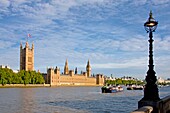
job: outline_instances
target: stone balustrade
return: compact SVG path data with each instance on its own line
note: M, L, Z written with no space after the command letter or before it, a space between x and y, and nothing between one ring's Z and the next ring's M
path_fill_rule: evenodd
M160 107L159 110L160 108L160 113L170 113L170 95L168 96L167 96L161 99L160 103Z
M153 111L153 107L151 106L146 106L142 107L130 113L151 113Z
M163 98L159 101L154 102L152 101L144 101L143 104L144 106L139 108L139 109L136 110L130 113L170 113L170 95L168 96L167 96Z

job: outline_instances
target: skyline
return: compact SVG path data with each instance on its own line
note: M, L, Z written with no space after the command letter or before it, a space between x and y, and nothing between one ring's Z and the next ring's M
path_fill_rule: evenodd
M35 47L34 63L35 70L39 70L42 72L46 72L47 67L53 67L58 66L62 73L66 59L68 60L69 69L74 69L77 67L79 72L85 70L88 59L90 60L90 64L92 68L92 73L102 73L108 76L112 74L117 77L127 76L131 76L143 79L145 78L148 67L148 34L145 30L143 25L148 19L150 10L152 10L153 16L158 22L158 26L156 30L153 34L154 44L154 61L156 76L159 77L168 78L170 71L169 67L170 61L170 30L168 29L170 26L170 1L168 0L161 1L157 0L141 0L137 1L133 0L119 0L121 1L113 0L71 0L67 1L63 0L21 0L0 0L0 32L1 36L0 43L0 64L9 65L12 69L17 70L19 69L19 57L20 55L19 50L20 42L25 43L27 38L27 34L31 34L31 38L28 39L29 45L33 42Z

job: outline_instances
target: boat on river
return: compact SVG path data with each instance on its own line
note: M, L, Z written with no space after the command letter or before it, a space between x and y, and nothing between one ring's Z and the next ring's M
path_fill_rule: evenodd
M114 93L123 91L123 87L119 86L104 86L101 88L103 94L104 93Z
M131 85L127 87L127 90L143 90L145 88L141 85Z

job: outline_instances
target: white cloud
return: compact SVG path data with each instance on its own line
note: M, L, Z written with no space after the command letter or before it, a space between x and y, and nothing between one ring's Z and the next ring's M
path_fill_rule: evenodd
M147 3L147 0L136 0L138 1L134 0L133 0L132 4L136 6L143 5ZM130 1L131 1L132 0L130 0Z
M160 54L163 50L164 51L170 52L170 36L168 36L163 38L159 37L155 38L155 43L154 41L155 45L155 49L156 51L160 51Z
M6 8L10 5L10 2L7 0L1 0L0 3L0 5L1 9Z
M167 25L159 25L158 30L167 30L170 26L169 24L165 24Z
M169 0L152 0L152 3L155 5L161 5L165 4L165 5L170 2Z
M8 8L10 4L11 3L7 0L1 0L0 3L0 15L1 17L3 13L4 14L8 13Z
M14 43L10 41L4 41L0 40L0 43L1 47L0 45L0 50L8 48L14 45L16 43Z
M120 69L123 68L129 70L129 74L136 66L136 72L146 66L148 45L148 36L143 29L143 24L147 18L148 10L147 12L148 0L132 1L124 0L120 1L108 0L109 1L101 0L71 0L67 1L63 0L53 0L49 1L33 0L16 0L10 1L0 0L0 8L0 30L1 38L0 42L1 46L0 48L2 55L0 58L2 64L8 63L16 69L18 65L18 60L12 61L3 60L3 59L13 55L15 59L19 59L19 45L20 41L25 42L28 32L33 36L29 41L30 42L34 41L35 45L35 70L39 69L45 72L47 66L63 66L66 58L68 58L70 67L72 70L76 66L84 69L88 58L91 60L94 70L101 68L109 69L114 68ZM163 63L161 67L166 67L170 61L167 57L170 55L164 52L169 52L170 48L169 33L168 27L169 19L168 13L166 13L167 21L160 22L165 19L161 16L165 14L162 8L158 10L162 15L158 15L160 27L156 30L163 31L158 35L154 35L155 40L154 45L155 53ZM157 6L153 6L156 10L159 5ZM14 48L18 53L12 51ZM162 61L164 57L166 60ZM5 51L11 51L7 52L3 53Z
M93 64L93 67L98 68L111 68L115 69L118 68L122 69L127 68L132 68L136 67L134 68L140 67L141 68L145 67L146 64L145 64L147 60L144 56L144 58L142 57L143 58L130 59L122 60L124 59L121 60L120 58L119 63L117 60L115 63L111 63L99 64Z
M147 40L145 39L133 38L128 39L130 40L125 40L121 42L121 50L128 51L146 51L147 49Z
M11 47L13 48L9 47L11 48L8 47L12 44L9 42L4 43L6 44L4 48L0 48L0 55L1 53L0 60L0 65L7 65L11 67L11 68L15 70L19 69L19 46L17 47Z
M15 7L17 7L25 3L30 3L34 0L10 0L11 4ZM42 0L36 0L38 2Z

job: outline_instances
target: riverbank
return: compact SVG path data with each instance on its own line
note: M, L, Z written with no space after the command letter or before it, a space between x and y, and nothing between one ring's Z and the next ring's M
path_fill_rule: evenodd
M27 88L32 87L30 88L37 87L50 87L50 84L25 84L27 85L23 84L8 84L4 85L0 84L0 88L16 88L16 87L21 88L25 88L29 87Z
M58 85L51 86L50 84L25 84L27 85L23 84L8 84L4 85L0 84L0 88L30 88L43 87L102 87L99 85L63 85L65 84L61 85L56 86Z

